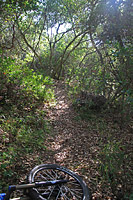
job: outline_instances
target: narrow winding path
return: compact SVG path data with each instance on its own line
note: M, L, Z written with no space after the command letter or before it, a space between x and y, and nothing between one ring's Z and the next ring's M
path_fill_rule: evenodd
M96 129L90 130L87 122L81 121L77 113L75 112L67 95L67 92L63 83L64 82L56 82L55 87L56 106L49 108L44 107L47 111L47 115L51 124L53 128L52 135L47 138L45 145L47 150L45 154L45 158L47 163L55 163L66 167L72 170L81 175L90 188L95 187L99 188L95 184L96 180L99 175L96 169L98 164L97 159L99 148L99 137ZM92 123L91 126L92 128Z
M64 83L60 81L54 82L56 103L54 106L47 104L41 105L39 109L46 113L46 121L48 120L50 124L51 130L47 133L43 133L46 135L46 139L44 143L45 150L39 149L23 158L19 164L25 167L18 171L22 175L20 181L22 181L27 178L23 176L28 173L36 164L47 163L55 163L59 165L63 166L75 172L81 176L85 181L92 192L92 200L121 200L123 195L126 191L130 190L131 185L124 182L128 179L129 183L131 182L129 176L128 178L124 172L129 171L131 167L130 164L128 159L123 166L123 174L117 177L117 183L113 190L110 183L104 177L104 170L102 175L99 169L101 161L101 158L103 158L102 162L104 168L110 163L104 165L105 157L103 150L105 145L112 141L116 143L116 149L117 147L117 142L121 137L123 140L123 144L127 146L127 155L129 154L128 151L131 150L131 132L127 129L121 130L117 124L113 122L111 115L103 115L102 113L98 113L89 115L87 121L81 119L78 113L73 109L72 103L68 97L67 90ZM115 165L117 167L116 162L113 161ZM116 169L119 174L118 169ZM121 183L122 179L124 181ZM117 196L116 198L115 193Z

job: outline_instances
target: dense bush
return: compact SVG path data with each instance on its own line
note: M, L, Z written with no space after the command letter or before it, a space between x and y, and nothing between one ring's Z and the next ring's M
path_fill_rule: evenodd
M10 58L4 58L1 63L0 70L0 133L0 144L2 147L2 151L0 151L0 160L1 168L0 172L1 178L0 188L7 184L8 180L13 174L15 167L15 163L21 162L21 158L32 152L45 149L44 143L46 136L49 132L50 128L48 121L46 119L46 114L44 110L39 109L44 102L50 102L54 101L54 95L51 87L52 79L48 77L44 77L40 74L34 72L25 65L21 66L15 64L15 60L11 60Z

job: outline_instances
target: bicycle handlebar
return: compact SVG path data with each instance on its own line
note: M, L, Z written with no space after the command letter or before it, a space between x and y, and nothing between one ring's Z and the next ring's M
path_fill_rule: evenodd
M25 199L20 197L19 197L15 199L10 199L10 196L13 191L21 189L25 189L36 188L42 186L46 186L57 185L65 183L66 183L70 180L53 180L55 181L40 182L31 183L27 184L19 185L13 185L9 186L8 190L6 194L5 193L1 194L0 195L0 200L22 200L20 199L24 200ZM28 196L25 200L28 200L29 199Z

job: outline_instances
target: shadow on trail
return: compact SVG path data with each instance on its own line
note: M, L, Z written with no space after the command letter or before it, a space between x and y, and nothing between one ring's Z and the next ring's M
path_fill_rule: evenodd
M47 115L52 126L52 133L47 138L45 142L46 150L44 154L44 163L55 163L66 167L79 174L84 179L88 186L92 191L92 199L97 200L108 200L123 199L124 193L128 191L130 192L130 186L127 187L125 184L127 177L124 172L126 165L121 165L118 167L119 160L121 163L121 155L123 155L123 151L117 145L120 141L120 136L123 140L125 145L126 140L126 146L131 147L130 139L128 140L127 139L127 135L129 139L132 134L125 130L121 131L118 124L113 121L113 116L109 116L109 114L95 113L91 113L87 115L88 119L87 121L83 120L78 113L74 109L67 95L67 92L65 88L63 83L57 82L55 85L55 91L56 103L55 107L47 108ZM112 167L111 170L116 170L110 175L110 166ZM124 160L128 167L128 159ZM101 164L104 168L102 173ZM107 179L108 175L109 175L111 179ZM128 170L130 173L130 165ZM128 133L125 135L125 131ZM122 173L120 177L120 172ZM119 183L123 181L120 185Z
M67 93L62 85L58 84L55 89L56 102L57 102L55 107L47 110L50 122L53 128L52 135L47 138L45 144L47 151L45 152L44 159L46 163L55 163L66 167L74 171L82 176L90 188L95 188L96 186L97 179L100 178L99 172L97 171L99 162L98 155L100 148L100 142L101 138L95 126L93 130L90 130L89 124L84 121L80 120L78 114L74 110L67 96Z

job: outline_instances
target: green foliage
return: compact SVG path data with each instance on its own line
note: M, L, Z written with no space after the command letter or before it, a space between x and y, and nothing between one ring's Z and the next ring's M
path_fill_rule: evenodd
M132 198L132 192L122 183L126 183L127 181L127 179L130 180L132 179L131 174L132 174L131 159L130 155L126 155L125 152L125 148L121 143L114 140L112 140L112 135L109 140L108 138L108 143L104 145L104 147L100 152L100 161L99 170L102 177L102 182L107 181L108 183L108 187L111 187L113 194L116 194L116 196L121 197L123 200ZM116 193L116 191L119 191L117 195Z
M122 165L123 167L125 157L124 154L124 150L120 143L121 142L110 141L108 143L104 145L104 147L100 153L100 162L101 160L100 167L100 172L103 178L103 179L107 180L111 187L113 191L114 193L116 189L116 187L120 184L119 180L119 176L124 173L123 170Z
M38 2L39 4L39 1L35 0L29 0L31 1L25 0L21 1L7 0L5 1L0 1L2 10L3 12L7 10L8 10L9 13L8 14L12 11L21 11L19 10L23 11L21 10L26 11L33 10L38 8L37 3Z
M5 134L1 140L5 146L4 153L0 153L0 162L2 162L2 171L4 175L2 178L3 185L5 179L12 175L13 168L13 164L20 155L20 152L25 149L26 153L31 152L38 148L43 148L43 143L45 136L49 131L49 126L45 119L47 114L44 111L40 112L41 104L45 102L54 101L54 96L52 90L53 81L49 76L56 78L62 78L66 80L69 89L69 93L75 104L79 93L83 90L96 95L99 94L105 96L110 106L115 108L120 116L118 120L123 125L130 122L130 117L132 116L133 102L132 79L133 70L132 67L132 36L131 23L132 13L131 8L132 3L131 0L120 1L116 0L98 1L92 1L82 0L78 1L70 0L49 0L45 1L35 0L27 0L21 1L8 0L4 1L0 1L0 17L1 21L0 28L1 37L0 46L0 117L0 121L1 127ZM108 142L101 153L101 172L104 178L109 181L113 189L117 184L117 179L124 157L123 152L119 143ZM90 121L97 119L97 113L91 111L86 107L82 107L77 109L79 113L77 120L84 119ZM132 198L132 194L127 197Z
M0 151L1 177L1 186L7 185L9 178L14 174L14 170L15 164L13 163L19 162L18 160L30 153L41 150L44 151L45 147L44 143L46 138L50 131L50 127L48 121L44 118L46 118L46 114L44 110L40 109L42 104L45 101L49 102L54 100L54 96L51 88L50 87L52 83L52 79L48 77L44 77L40 74L34 72L26 66L15 65L15 61L14 61L9 58L6 58L2 60L0 68L1 73L0 86L2 88L0 96L2 95L5 98L3 103L0 102L0 130L1 132L0 139L3 150Z
M113 142L109 142L108 144L105 144L103 151L101 153L102 160L101 167L101 172L105 178L109 180L109 182L111 182L115 180L115 176L119 174L120 173L119 169L120 170L124 160L124 151L123 151L121 146L120 143L116 142L117 143Z
M3 63L1 68L3 72L4 75L6 75L7 81L8 82L19 86L20 88L21 86L21 90L26 92L26 93L32 97L33 96L34 98L46 101L51 99L54 98L53 94L51 89L45 87L49 86L47 85L52 85L52 79L49 77L45 77L42 75L35 72L33 72L33 69L29 69L29 67L25 65L21 66L20 65L16 65L15 62L11 61L10 58L9 59L5 59Z

